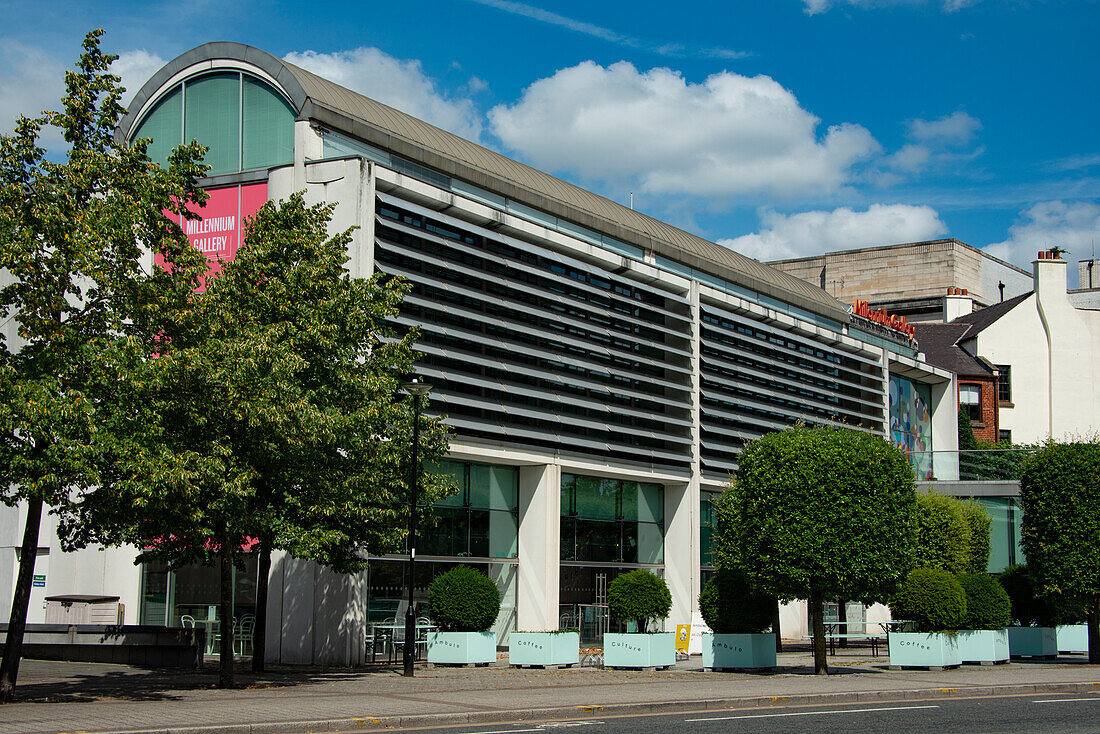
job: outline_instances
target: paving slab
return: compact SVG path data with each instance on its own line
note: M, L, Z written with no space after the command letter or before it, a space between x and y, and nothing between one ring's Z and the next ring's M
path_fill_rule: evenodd
M1100 667L1086 665L1084 656L1064 656L1055 661L1011 663L994 667L969 666L947 671L890 671L888 657L870 657L866 651L842 651L830 658L831 676L813 676L811 656L805 652L781 653L776 673L724 673L703 671L698 656L665 671L617 671L589 668L546 670L509 668L503 661L486 668L418 668L416 678L405 679L396 668L358 669L276 669L259 679L247 672L239 675L240 689L218 690L215 670L185 673L106 664L24 661L21 665L17 702L0 707L0 734L39 734L62 732L175 732L231 734L349 730L415 725L577 717L593 711L614 712L673 710L706 710L798 702L810 704L965 695L989 695L1049 691L1100 693Z

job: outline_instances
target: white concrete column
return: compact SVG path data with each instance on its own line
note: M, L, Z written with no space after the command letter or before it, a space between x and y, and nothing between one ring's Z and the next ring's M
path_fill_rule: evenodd
M519 467L519 526L518 549L519 567L517 609L517 629L521 631L550 631L558 629L558 614L560 582L560 500L561 468L557 463Z
M958 389L954 377L950 380L931 384L932 438L933 463L932 470L937 480L957 480L959 476L958 437Z
M666 631L674 631L677 624L687 624L691 622L693 609L697 609L699 566L699 484L696 479L686 483L666 484L664 490L665 533L664 546L665 579L672 597L672 609L665 625Z

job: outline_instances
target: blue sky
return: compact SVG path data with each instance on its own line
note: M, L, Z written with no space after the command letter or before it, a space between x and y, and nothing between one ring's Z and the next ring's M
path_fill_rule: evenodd
M635 208L761 259L801 256L823 251L952 236L1028 269L1038 249L1060 244L1072 260L1088 258L1100 233L1100 145L1097 138L1100 4L1097 0L765 0L733 2L517 2L509 0L441 0L307 4L280 2L148 2L136 13L131 3L0 2L0 130L9 131L15 115L55 105L64 68L73 62L85 31L101 25L127 85L134 90L162 63L206 40L234 40L254 45L466 137L625 203L633 191Z

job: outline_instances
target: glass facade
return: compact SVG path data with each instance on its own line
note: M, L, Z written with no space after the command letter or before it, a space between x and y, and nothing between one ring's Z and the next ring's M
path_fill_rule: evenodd
M704 567L714 567L714 534L716 519L716 504L721 494L720 492L700 491L700 564Z
M619 562L642 564L663 564L663 489L662 485L563 474L561 488L561 560L566 561Z
M1021 543L1022 509L1016 497L981 497L975 498L991 515L991 548L988 572L1000 572L1009 565L1026 563Z
M460 489L457 493L437 503L432 514L431 525L422 529L417 548L418 555L437 556L499 558L516 558L518 550L518 468L456 461L442 461L428 467L434 473L451 475Z
M209 148L204 161L212 166L207 175L213 175L266 168L293 163L293 130L295 111L282 96L261 80L239 72L219 72L188 79L164 94L136 128L132 139L151 138L148 154L153 161L166 163L172 148L195 139Z

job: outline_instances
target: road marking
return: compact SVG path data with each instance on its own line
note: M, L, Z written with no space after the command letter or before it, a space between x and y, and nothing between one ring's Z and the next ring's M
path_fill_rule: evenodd
M688 719L684 722L695 722L752 719L787 717L852 713L878 712L923 709L935 709L940 707L935 705L921 706L883 707L874 708L839 710L826 710L769 714L750 715Z
M1091 701L1095 702L1100 701L1100 697L1093 696L1095 697L1088 698L1066 699L1067 698L1059 699L1035 700L1031 703L1050 703L1073 702Z

